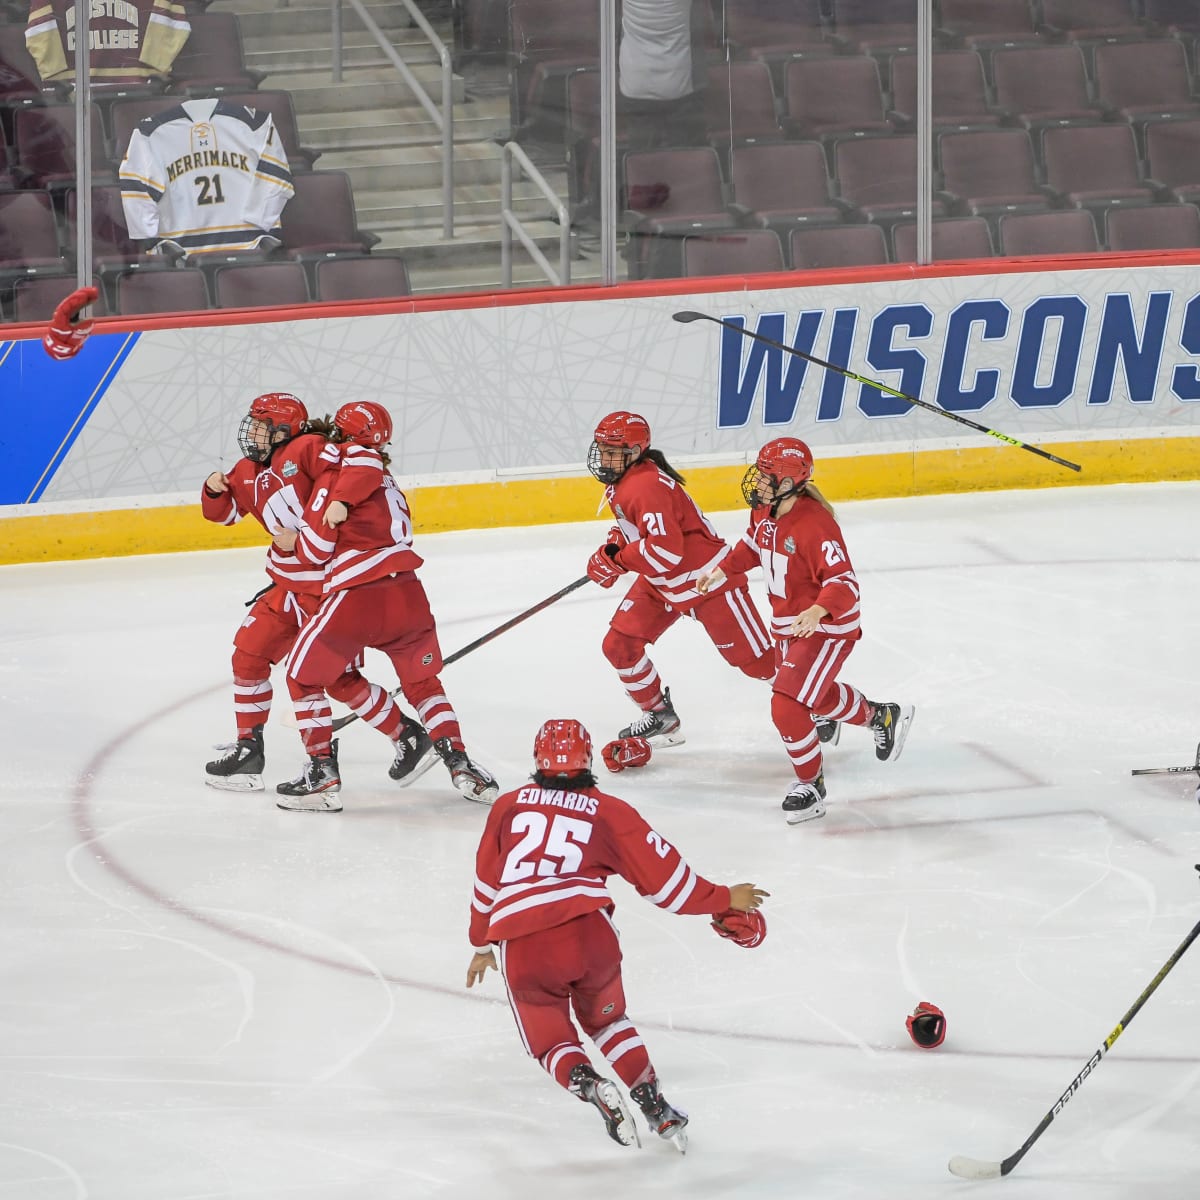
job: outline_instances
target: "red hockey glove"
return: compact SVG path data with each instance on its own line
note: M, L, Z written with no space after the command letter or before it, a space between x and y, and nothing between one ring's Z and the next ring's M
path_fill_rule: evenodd
M941 1009L929 1002L921 1001L906 1021L907 1029L913 1041L922 1048L935 1048L943 1043L946 1032L946 1019Z
M78 322L76 318L82 309L97 299L99 294L97 289L91 286L78 289L62 301L55 310L48 329L43 338L43 345L48 354L57 360L66 360L77 354L92 330L92 320Z
M610 529L606 537L606 541L608 545L621 549L628 545L630 540L623 531L620 525L614 524Z
M743 948L754 948L761 944L767 933L765 918L760 911L756 909L746 912L734 909L729 909L714 915L711 926L719 936L730 939Z
M620 575L626 573L627 569L616 562L614 556L621 547L614 544L607 544L598 549L588 561L586 570L587 576L604 588L611 587Z
M606 767L616 774L627 767L637 768L645 765L651 760L652 752L650 743L641 736L615 739L603 747L602 754Z

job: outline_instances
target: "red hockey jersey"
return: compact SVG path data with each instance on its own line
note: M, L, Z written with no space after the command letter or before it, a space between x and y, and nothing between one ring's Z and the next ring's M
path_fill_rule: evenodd
M414 552L412 522L406 498L393 477L384 468L377 452L352 444L343 447L345 458L340 472L318 480L301 524L294 551L301 561L324 571L324 592L329 593L357 586L401 572L415 571L424 561ZM331 530L321 518L329 499L341 499L353 504L348 519ZM346 497L352 488L362 497L353 502Z
M470 941L475 948L554 927L597 909L611 912L614 906L605 881L611 875L620 875L653 903L671 912L696 915L724 911L731 901L728 887L711 883L693 870L673 846L653 830L631 805L594 787L573 791L544 789L531 783L500 796L490 810L477 852L475 889L470 914Z
M166 75L192 31L183 5L172 0L91 0L89 14L90 78L100 84L133 83ZM75 73L75 0L32 0L25 33L27 47L44 81L73 81Z
M367 496L379 485L377 477L332 473L340 463L343 449L318 434L303 434L277 448L265 464L243 457L225 474L229 490L213 497L205 486L201 488L202 511L206 520L230 526L249 514L270 533L277 527L298 530L314 490L314 480L321 478L334 497L352 505ZM295 552L285 553L273 544L268 549L267 571L276 584L294 592L321 595L325 583L325 567L302 560Z
M772 610L771 631L778 640L790 636L790 626L797 615L817 603L829 612L818 628L829 636L854 640L861 637L858 582L836 519L814 498L802 495L785 515L774 521L767 506L753 509L748 531L731 552L721 569L745 572L760 564L764 571Z
M606 489L606 500L628 542L615 556L616 563L645 577L666 602L686 612L702 599L695 586L696 579L717 565L730 550L684 488L651 461L640 461L628 469L617 482Z

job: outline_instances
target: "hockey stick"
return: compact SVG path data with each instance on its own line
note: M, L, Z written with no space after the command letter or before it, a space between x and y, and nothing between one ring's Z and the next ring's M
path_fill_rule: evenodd
M833 371L859 383L904 400L913 405L960 423L1012 446L1031 452L1059 465L1078 472L1082 470L1080 465L1057 456L1041 448L1021 441L955 413L925 402L880 382L854 373L845 368L763 335L728 320L714 317L698 312L685 310L673 313L673 319L683 324L700 320L710 321L743 335L797 356L825 369Z
M961 1178L971 1180L990 1179L1008 1175L1019 1162L1076 1092L1170 971L1200 934L1200 922L1198 922L1098 1049L1019 1149L1002 1161L986 1161L963 1156L954 1156L948 1163L949 1172Z
M589 575L584 575L545 599L518 614L479 638L446 657L443 661L444 666L454 663L520 623L542 611L559 600L586 584L590 579ZM351 713L333 721L332 728L334 732L338 731L358 719L357 714ZM398 687L392 690L391 695L396 696L402 689Z
M1197 745L1196 760L1194 764L1189 766L1135 769L1131 771L1131 775L1136 776L1160 774L1171 774L1194 773L1200 774L1200 745Z

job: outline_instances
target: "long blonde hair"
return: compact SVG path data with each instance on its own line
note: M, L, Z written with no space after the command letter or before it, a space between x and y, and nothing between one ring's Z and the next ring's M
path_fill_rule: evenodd
M809 496L815 500L832 516L836 519L836 513L834 508L810 479L803 484L798 490L798 494Z

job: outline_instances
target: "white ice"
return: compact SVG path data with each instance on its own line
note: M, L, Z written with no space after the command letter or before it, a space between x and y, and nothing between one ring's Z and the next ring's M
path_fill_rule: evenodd
M633 801L710 879L766 886L769 939L753 952L715 938L704 919L669 916L614 882L629 1004L672 1101L692 1114L688 1157L645 1134L640 1151L610 1143L595 1112L559 1090L522 1051L497 976L468 993L466 916L483 809L457 796L440 766L407 791L387 780L388 744L361 722L342 734L343 814L282 813L270 793L232 796L203 786L211 745L232 738L227 651L244 602L262 583L260 550L16 567L0 570L4 755L0 768L0 1200L374 1200L431 1197L786 1197L855 1200L1003 1194L1017 1200L1180 1200L1200 1179L1200 948L1187 954L1009 1178L966 1184L946 1172L952 1154L998 1160L1017 1150L1200 917L1200 816L1191 775L1131 778L1130 768L1192 764L1200 735L1199 484L1085 488L848 504L839 509L862 584L865 636L844 673L872 698L914 701L918 713L901 760L880 765L867 732L849 728L827 758L828 816L788 828L779 809L791 772L769 720L767 687L730 671L692 623L671 631L653 652L684 722L688 742L603 783ZM511 787L528 776L533 732L547 716L578 716L602 744L634 715L599 649L617 594L590 585L445 670L472 754ZM425 579L448 653L579 576L604 523L421 537ZM936 1052L910 1043L903 1018L923 998L947 1011L950 1036ZM294 776L303 754L277 713L267 731L269 784ZM745 510L713 516L727 537L741 533ZM385 662L372 657L368 673L392 686Z

